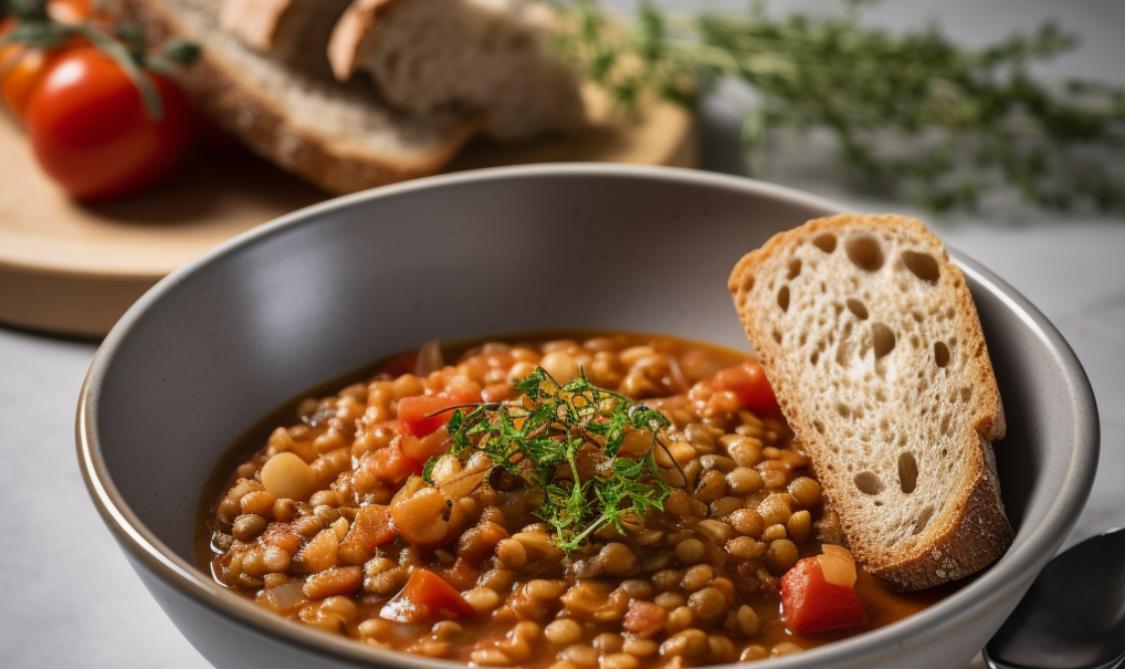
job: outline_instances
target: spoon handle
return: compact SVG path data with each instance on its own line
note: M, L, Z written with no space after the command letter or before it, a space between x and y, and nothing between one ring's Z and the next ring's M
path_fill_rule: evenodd
M982 650L983 658L988 669L1032 669L1021 665L1011 664L990 656L987 647ZM1123 654L1105 664L1100 665L1096 667L1085 667L1082 669L1117 669L1125 664L1125 652ZM1062 666L1057 669L1064 669Z

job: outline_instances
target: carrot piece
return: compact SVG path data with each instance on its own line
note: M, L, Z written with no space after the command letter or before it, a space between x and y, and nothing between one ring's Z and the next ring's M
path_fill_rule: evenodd
M340 545L340 557L348 562L357 563L371 558L376 548L391 541L397 536L389 506L372 504L359 509L349 531Z
M368 461L364 466L369 467L376 478L390 484L396 484L400 483L411 475L421 475L425 464L405 454L398 443L393 443L388 446L372 452L367 456Z

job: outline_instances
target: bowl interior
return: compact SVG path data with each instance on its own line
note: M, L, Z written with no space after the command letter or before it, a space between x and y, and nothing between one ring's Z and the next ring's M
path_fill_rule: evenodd
M348 198L290 216L214 253L166 280L139 302L108 339L91 373L88 426L104 466L102 475L155 539L186 563L193 564L193 519L202 488L227 446L265 413L303 390L356 369L373 360L435 338L450 340L549 328L599 328L664 333L748 349L725 284L737 258L781 230L833 211L830 203L744 180L674 171L558 168L460 176L434 188L423 183ZM1075 466L1097 455L1073 449L1090 428L1082 404L1084 379L1065 344L1040 315L991 275L969 262L965 266L999 380L1010 433L996 448L1005 503L1018 535L1009 561L1047 519L1058 526L1060 512L1075 518L1085 497Z

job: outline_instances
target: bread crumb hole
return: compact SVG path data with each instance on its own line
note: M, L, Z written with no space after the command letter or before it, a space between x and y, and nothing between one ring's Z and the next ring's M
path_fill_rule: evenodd
M860 492L869 495L874 495L878 494L883 490L884 486L881 480L873 473L869 471L864 471L857 474L853 480L856 487Z
M951 416L947 413L943 418L941 422L940 429L941 434L945 436L950 436L950 428Z
M783 285L778 293L778 304L783 312L787 312L790 301L790 290L788 285Z
M842 403L837 403L835 408L837 413L846 420L851 418L852 413L849 407Z
M823 422L819 420L814 420L813 423L814 428L818 433L823 434L825 433L825 426Z
M819 361L819 351L814 351L810 356L810 362L813 367L817 366Z
M745 273L741 278L739 286L741 291L745 293L752 291L755 285L755 278L753 274L749 273Z
M866 320L868 317L868 312L865 305L862 301L852 298L846 299L846 304L849 310L860 320Z
M845 247L846 252L850 261L859 268L871 272L877 271L884 265L884 259L881 247L878 241L870 236L863 235L854 237L848 240Z
M923 531L930 521L934 512L932 504L924 508L917 518L912 531L912 535L918 535Z
M889 354L894 349L896 338L894 333L886 324L877 322L872 324L873 343L876 362L877 361Z
M944 368L948 365L950 358L950 353L948 348L945 343L941 341L937 341L934 345L934 350L935 362L939 368Z
M813 244L825 253L830 254L834 252L837 242L836 236L828 232L815 237L812 241Z
M902 253L902 259L904 264L909 271L921 280L932 284L937 282L940 277L939 267L937 261L930 255L926 253L911 251L907 250Z
M778 330L775 329L772 333L773 338L778 345L782 344L783 340L782 333Z
M876 500L875 502L874 500L874 506L878 507L883 506L884 503L880 500Z
M924 316L921 312L917 311L913 311L912 314L913 317L916 322L921 323L925 321Z
M802 267L802 261L799 259L795 259L789 262L788 269L788 279L791 280L795 279L800 274Z
M972 395L972 391L970 387L965 387L960 390L962 402L968 403Z
M908 451L901 454L898 459L898 469L900 488L903 493L910 494L915 490L918 476L918 468L916 460L912 453Z

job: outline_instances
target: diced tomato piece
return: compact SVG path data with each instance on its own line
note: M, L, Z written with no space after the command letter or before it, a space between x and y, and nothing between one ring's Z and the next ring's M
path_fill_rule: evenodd
M393 443L386 447L375 451L368 455L371 470L379 480L393 484L400 483L412 474L420 475L424 467L424 463L408 456L404 453L398 443Z
M714 380L715 386L720 390L727 390L733 392L741 401L744 407L755 413L763 415L780 415L780 410L776 397L761 365L755 361L749 360L741 365L723 370L717 373Z
M475 609L449 583L433 572L419 569L414 572L401 592L384 605L380 613L380 617L389 620L407 623L427 623L475 614Z
M394 378L408 374L413 374L417 366L418 356L418 351L411 351L411 352L400 354L391 359L387 364L383 366L380 372Z
M780 579L780 586L783 614L786 626L792 633L807 634L862 624L867 618L853 586L830 583L826 579L819 559L814 557L801 560Z
M447 423L452 416L455 407L481 402L481 394L479 390L473 391L450 390L436 395L427 395L402 398L398 404L398 415L401 432L406 435L417 437L423 437L432 433Z

